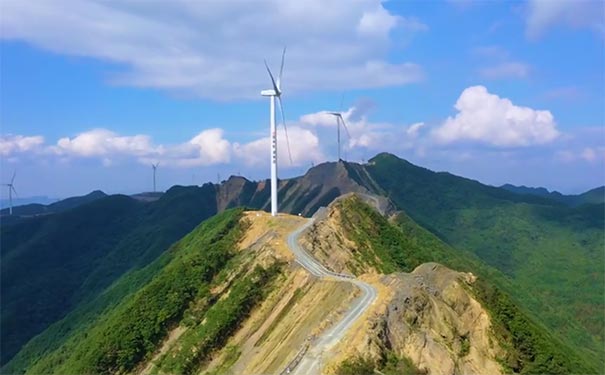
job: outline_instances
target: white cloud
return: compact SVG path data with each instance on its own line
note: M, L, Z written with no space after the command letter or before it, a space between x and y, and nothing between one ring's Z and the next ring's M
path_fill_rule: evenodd
M288 145L282 128L277 134L278 165L282 168L286 167L306 165L312 162L316 163L326 159L325 155L322 153L318 136L313 131L296 126L289 126L288 131L289 146L292 158L292 164L290 164L288 152ZM245 144L235 143L233 148L235 156L248 166L268 165L270 161L270 137L264 137Z
M301 116L299 121L304 125L317 126L332 127L336 126L336 120L334 116L329 113L329 111L319 111L321 112L312 113ZM345 117L345 122L347 118L343 112L343 117Z
M420 122L410 125L406 130L406 134L411 137L415 139L418 135L421 128L425 126L424 122Z
M111 81L118 84L157 88L213 99L256 98L269 83L262 62L265 57L276 67L283 44L289 45L284 78L284 92L289 93L306 90L367 88L400 85L421 80L423 76L421 66L408 62L386 62L393 32L409 34L426 29L426 25L412 17L393 15L382 4L380 0L338 1L327 3L321 0L297 1L199 1L179 0L168 2L145 1L141 2L104 2L92 0L70 1L65 0L33 2L8 0L2 3L2 38L23 40L39 47L60 53L101 59L116 63Z
M576 1L550 0L530 0L528 4L526 23L526 35L531 39L538 39L550 28L557 24L561 24L575 28L590 28L601 34L605 33L605 18L603 8L603 2L598 0Z
M223 130L219 128L213 128L201 132L190 140L188 143L167 149L165 156L169 163L182 167L204 166L227 163L231 160L231 145L229 141L223 138ZM184 153L184 155L179 154Z
M82 133L72 138L66 137L59 139L56 146L50 149L57 154L62 155L68 155L86 157L113 156L129 155L140 156L144 156L160 151L152 145L151 139L148 135L121 136L107 129L94 129Z
M560 87L554 88L545 92L544 95L545 98L553 100L563 100L570 101L579 99L585 95L581 89L576 86L567 86L565 87Z
M184 167L203 166L228 163L231 157L231 143L223 137L223 130L218 128L204 130L188 141L181 144L169 145L155 145L149 135L123 136L107 129L98 128L83 132L74 137L66 137L59 139L55 145L43 147L46 152L60 156L64 160L82 158L98 158L104 166L112 166L119 160L133 159L145 164L153 163L160 160L164 166Z
M482 77L492 79L515 78L524 78L528 76L530 69L529 65L519 62L504 62L496 65L480 69L479 72Z
M484 86L473 86L464 90L454 106L458 111L455 117L450 117L438 128L433 131L433 136L437 142L444 144L462 141L473 141L499 147L515 147L549 143L559 136L554 119L550 111L536 110L526 107L516 106L508 99L489 93Z
M591 162L595 161L597 159L598 155L598 151L592 148L585 148L582 152L580 156L585 160Z
M414 31L428 31L429 29L428 25L425 24L418 19L414 17L403 17L399 16L398 19L398 25L407 30Z
M580 161L581 162L593 163L600 162L600 163L605 162L605 147L584 147L578 150L568 149L556 152L556 156L558 159L568 163Z
M367 35L383 37L387 37L390 31L397 25L398 17L391 14L383 7L379 6L363 13L357 27L359 33Z
M531 68L529 64L520 61L516 61L510 56L510 52L501 46L497 45L487 45L485 46L478 46L471 49L471 54L476 57L484 61L487 65L479 69L478 73L481 77L489 79L525 78L529 75Z
M40 136L32 136L12 135L0 135L0 155L5 156L11 155L17 153L27 152L40 149L44 142L44 137Z
M342 145L344 153L354 153L359 149L380 152L386 151L394 152L411 149L415 147L421 147L420 132L425 123L419 122L408 126L389 123L373 122L368 119L368 114L373 105L361 100L360 103L341 112L348 129L348 133L342 130L341 135ZM327 111L321 111L301 116L298 123L302 126L317 127L319 132L323 128L333 128L337 126L336 119ZM322 138L322 142L336 146L336 141L336 131Z

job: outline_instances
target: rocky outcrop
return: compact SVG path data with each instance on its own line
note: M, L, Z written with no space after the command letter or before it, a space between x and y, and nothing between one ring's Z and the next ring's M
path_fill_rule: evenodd
M379 291L377 302L362 324L356 327L336 351L335 363L358 355L380 359L384 358L390 353L410 359L417 368L430 374L498 374L503 371L496 358L504 358L506 353L493 336L491 329L492 325L487 310L473 297L472 288L476 278L472 274L457 272L437 263L424 263L409 273L397 273L382 275L380 271L382 262L370 246L362 246L350 239L349 231L362 230L356 225L343 226L343 222L353 222L346 211L348 195L338 199L316 217L316 221L301 238L301 244L319 261L334 272L353 274L372 284ZM376 202L370 200L371 195L354 194L375 207L388 207L388 201Z
M412 273L398 273L382 277L382 283L393 290L392 297L385 305L369 322L368 340L356 350L371 353L383 353L390 351L401 357L408 357L420 369L432 374L501 374L502 370L496 359L505 353L492 336L490 319L488 313L472 295L470 291L475 278L472 274L457 272L436 263L425 263L416 268Z
M296 215L311 216L322 206L327 206L335 199L343 194L352 193L359 193L365 196L379 191L378 185L374 182L361 165L340 161L323 163L312 168L303 176L280 180L278 186L278 196L280 204L280 212L288 212ZM216 198L217 202L217 208L219 212L231 207L242 206L265 210L270 210L270 180L252 181L240 176L232 176L217 186ZM383 203L382 199L379 204Z

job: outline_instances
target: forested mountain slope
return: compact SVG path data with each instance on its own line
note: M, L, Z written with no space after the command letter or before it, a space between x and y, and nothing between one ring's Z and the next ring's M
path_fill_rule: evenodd
M2 225L0 238L2 255L1 272L1 322L2 364L12 357L27 341L64 316L77 305L96 296L128 270L142 268L158 257L167 247L187 233L201 221L215 214L214 186L209 184L202 187L176 187L170 190L158 201L146 205L127 196L116 195L98 199L90 203L59 213L31 218L12 225Z
M413 219L456 249L473 252L485 263L499 270L509 277L516 287L511 291L521 304L542 320L548 327L561 333L570 343L586 351L586 354L604 363L605 331L605 289L604 256L605 240L603 234L605 209L603 204L582 205L576 208L566 206L546 198L516 194L446 173L435 173L388 154L379 154L365 168L390 199Z

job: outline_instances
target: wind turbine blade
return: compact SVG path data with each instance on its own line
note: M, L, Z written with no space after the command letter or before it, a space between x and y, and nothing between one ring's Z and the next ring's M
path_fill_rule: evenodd
M13 184L16 176L16 170L15 170L12 177L11 182L11 184Z
M292 159L287 129L285 120L285 116L282 103L281 96L278 96L278 98L280 110L282 117L282 123L284 128L287 146L290 164L292 165L293 164Z
M348 138L351 138L350 134L348 130L348 128L345 121L344 120L344 119L341 114L340 116L339 116L346 131Z
M285 45L283 51L282 56L280 70L278 78L277 83L280 89L281 89L281 81L283 72L285 57L286 52L286 48Z
M14 186L11 185L10 187L16 196L18 195L16 189L15 190Z
M279 90L273 75L267 64L266 59L264 62L267 70L270 76L272 82L273 88L275 92L276 95L279 94Z

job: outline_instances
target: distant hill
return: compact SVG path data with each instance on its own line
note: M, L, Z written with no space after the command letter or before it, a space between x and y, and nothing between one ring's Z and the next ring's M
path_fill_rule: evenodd
M145 193L140 193L132 195L131 196L132 198L145 202L152 202L157 200L161 198L161 196L165 193L161 192L143 192Z
M46 205L34 203L13 207L13 216L31 216L48 214L62 212L99 199L107 196L104 192L97 190L86 195L82 196L68 198L57 202ZM0 209L0 215L9 215L9 208Z
M59 200L59 199L46 196L31 196L29 197L13 197L12 201L13 203L13 207L20 205L32 204L33 203L47 205L55 202ZM10 203L9 199L0 199L0 208L3 209L9 207Z
M501 188L518 194L533 195L551 199L565 204L574 207L584 204L600 204L605 202L605 186L598 187L577 195L564 195L556 191L549 192L546 188L540 187L536 188L523 186L517 186L509 184L505 184L500 187Z

